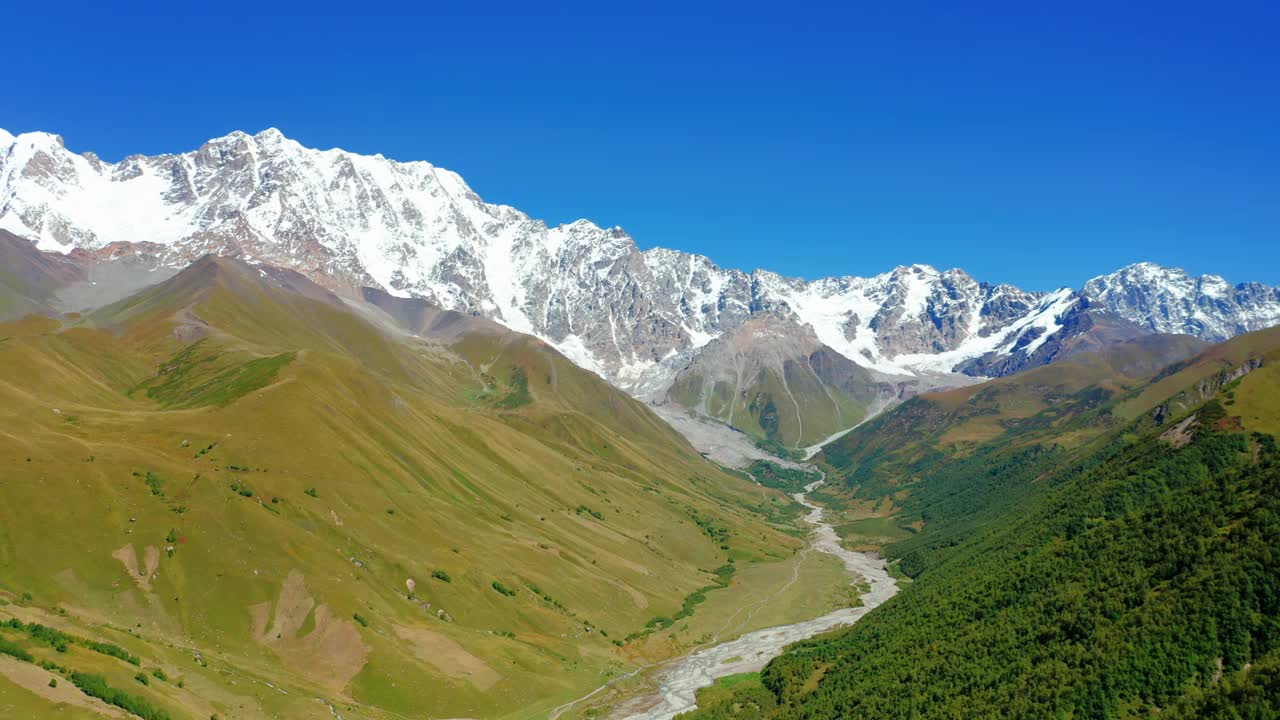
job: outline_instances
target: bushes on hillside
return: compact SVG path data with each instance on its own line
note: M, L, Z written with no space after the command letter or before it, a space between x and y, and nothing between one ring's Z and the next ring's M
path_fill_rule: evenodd
M69 677L70 681L86 694L100 699L146 720L172 720L168 713L152 705L146 698L132 695L110 686L102 675L78 672L74 672Z
M1136 443L1114 443L1046 472L1034 455L984 456L953 464L973 472L969 482L953 474L954 487L937 486L928 493L937 528L910 544L927 557L919 581L845 633L798 643L764 669L762 679L779 703L771 718L1116 717L1145 717L1178 702L1191 688L1211 686L1219 663L1228 674L1280 648L1280 553L1280 456L1241 434L1216 430L1210 421L1221 407L1206 406L1201 429L1191 444L1176 450L1152 437ZM1200 710L1261 690L1242 682L1237 689L1206 697ZM998 489L1005 495L993 506L975 508L973 495Z

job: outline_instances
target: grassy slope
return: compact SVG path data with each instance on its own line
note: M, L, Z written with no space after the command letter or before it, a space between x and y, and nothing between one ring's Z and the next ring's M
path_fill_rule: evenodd
M948 416L934 408L902 407L885 419L909 439L849 453L881 472L843 472L867 479L870 494L901 504L897 526L914 533L887 546L898 567L918 576L900 595L850 631L801 644L765 669L762 686L745 682L740 694L719 689L696 717L1146 717L1160 707L1177 717L1240 717L1235 712L1261 712L1273 687L1280 640L1280 575L1273 549L1280 541L1276 510L1280 465L1273 438L1249 433L1272 431L1280 397L1272 368L1280 351L1280 332L1268 331L1244 336L1173 366L1147 382L1122 383L1084 403L1091 385L1068 384L1057 403L1031 415L1019 402L993 405L1012 409L994 439L966 444L939 441L980 414L964 412L1002 392L1018 401L1041 395L1013 378L974 392L975 403L951 405ZM1158 438L1192 408L1198 421L1191 444L1179 449ZM1235 383L1229 380L1240 366L1263 365ZM1219 664L1228 677L1216 682Z
M534 340L506 333L472 333L451 348L383 332L321 293L291 291L235 262L203 261L178 277L94 314L97 329L34 319L0 327L0 455L0 595L9 602L0 611L121 644L187 682L138 685L126 663L89 657L72 669L98 670L181 717L329 714L313 697L327 698L348 717L415 715L532 717L633 664L678 651L696 638L674 639L675 627L616 647L657 615L673 615L696 590L716 584L714 569L733 563L749 584L754 563L786 563L801 541L779 530L795 515L786 499L712 467L652 413Z
M1220 366L1202 359L1220 350L1216 348L1183 362L1187 368L1164 397L1150 394L1151 378L1162 370L1161 360L1187 357L1201 348L1197 341L1183 336L1153 336L970 387L918 396L827 446L817 459L834 479L844 483L844 493L832 488L824 498L838 510L850 510L857 519L893 512L902 528L917 532L930 520L938 521L935 498L948 505L959 492L971 506L1003 510L1002 503L1015 498L1004 491L998 470L1006 462L1036 462L1051 468L1062 452L1086 446L1159 404L1179 388L1221 370ZM967 476L982 474L991 482L957 485L946 480L950 475ZM921 484L951 487L937 495L912 493ZM1231 342L1244 346L1255 341L1247 336Z
M857 424L866 414L866 403L819 376L815 371L809 358L802 354L786 359L776 366L758 367L744 375L736 387L737 401L733 400L736 380L730 382L721 377L712 381L697 365L683 371L669 392L671 398L684 407L705 410L707 415L721 420L758 441L791 449L806 447L821 441L839 431ZM850 364L851 371L859 373L859 377L847 379L848 384L855 386L860 383L872 388L875 382L865 371Z

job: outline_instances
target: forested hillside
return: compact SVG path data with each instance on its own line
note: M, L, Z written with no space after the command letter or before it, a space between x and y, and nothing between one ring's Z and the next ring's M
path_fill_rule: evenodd
M957 445L929 441L983 413L957 412L924 399L888 415L879 422L900 428L898 436L877 448L845 446L865 464L855 468L828 454L829 470L852 478L851 495L894 501L900 523L915 534L886 548L896 567L916 578L900 595L847 631L797 644L755 678L710 691L694 717L841 718L1151 717L1275 717L1280 634L1280 456L1264 409L1280 402L1270 377L1275 344L1272 335L1248 337L1125 387L1079 387L1024 420L1004 419L1002 433L984 442ZM1135 398L1160 383L1177 402L1149 402L1150 412L1132 414ZM1176 415L1171 411L1203 393L1211 399ZM1254 370L1243 377L1231 365Z

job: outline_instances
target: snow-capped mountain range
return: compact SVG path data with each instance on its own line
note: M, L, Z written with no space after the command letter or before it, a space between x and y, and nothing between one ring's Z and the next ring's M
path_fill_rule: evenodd
M1069 338L1090 329L1101 315L1136 332L1189 333L1211 342L1280 322L1280 290L1257 283L1231 285L1218 276L1189 277L1184 271L1143 263L1092 279L1083 289L1043 293L978 282L960 269L940 271L925 265L903 266L872 278L835 277L806 281L759 270L750 273L718 267L707 257L661 248L642 251L621 228L601 228L586 220L552 227L509 206L485 203L457 174L429 164L307 148L271 128L255 135L235 132L178 155L131 156L115 164L68 150L60 136L37 132L14 136L0 129L0 228L30 240L43 250L66 253L76 249L110 256L143 248L159 267L178 268L209 252L296 269L336 290L374 286L394 295L420 297L450 309L473 312L542 338L580 364L631 390L662 388L698 350L756 315L775 315L810 330L815 340L867 369L890 376L1000 374L1054 359Z

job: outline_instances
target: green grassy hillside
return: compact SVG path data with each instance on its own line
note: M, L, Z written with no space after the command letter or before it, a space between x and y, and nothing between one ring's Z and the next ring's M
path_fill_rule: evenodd
M1199 361L1202 343L1186 336L1150 336L975 386L917 396L827 446L817 459L836 482L823 494L839 508L876 508L876 515L893 514L901 527L914 534L929 524L938 532L951 516L966 517L965 529L979 526L981 517L969 517L966 512L1003 512L1003 505L1019 496L1007 492L1008 467L1027 464L1047 470L1057 466L1072 451L1088 447L1144 413L1153 411L1168 395L1156 399L1147 392L1167 362L1186 363L1189 369L1183 383L1220 370ZM1231 342L1242 345L1253 342L1246 337Z
M771 368L761 369L755 374L747 377L737 387L738 402L731 402L735 387L724 380L712 382L700 375L687 372L672 389L672 398L684 407L695 407L704 402L708 416L717 417L768 447L795 449L819 442L832 434L856 424L866 415L866 405L839 389L828 386L804 364L788 360L780 373Z
M755 439L763 447L779 455L817 443L862 421L869 413L897 400L898 386L861 367L817 341L811 330L769 318L754 318L711 342L674 380L665 397L693 413L719 420Z
M439 340L409 335L292 274L209 257L167 281L77 320L28 319L0 326L0 619L0 652L0 708L65 707L69 713L107 712L96 696L139 698L161 718L330 717L331 708L345 717L534 717L637 665L677 653L701 640L702 608L771 588L802 543L793 526L799 510L787 497L712 466L650 411L533 339L490 326ZM71 639L49 643L30 623L57 629ZM120 647L124 657L93 649L95 642ZM826 572L812 574L823 587L841 580Z

